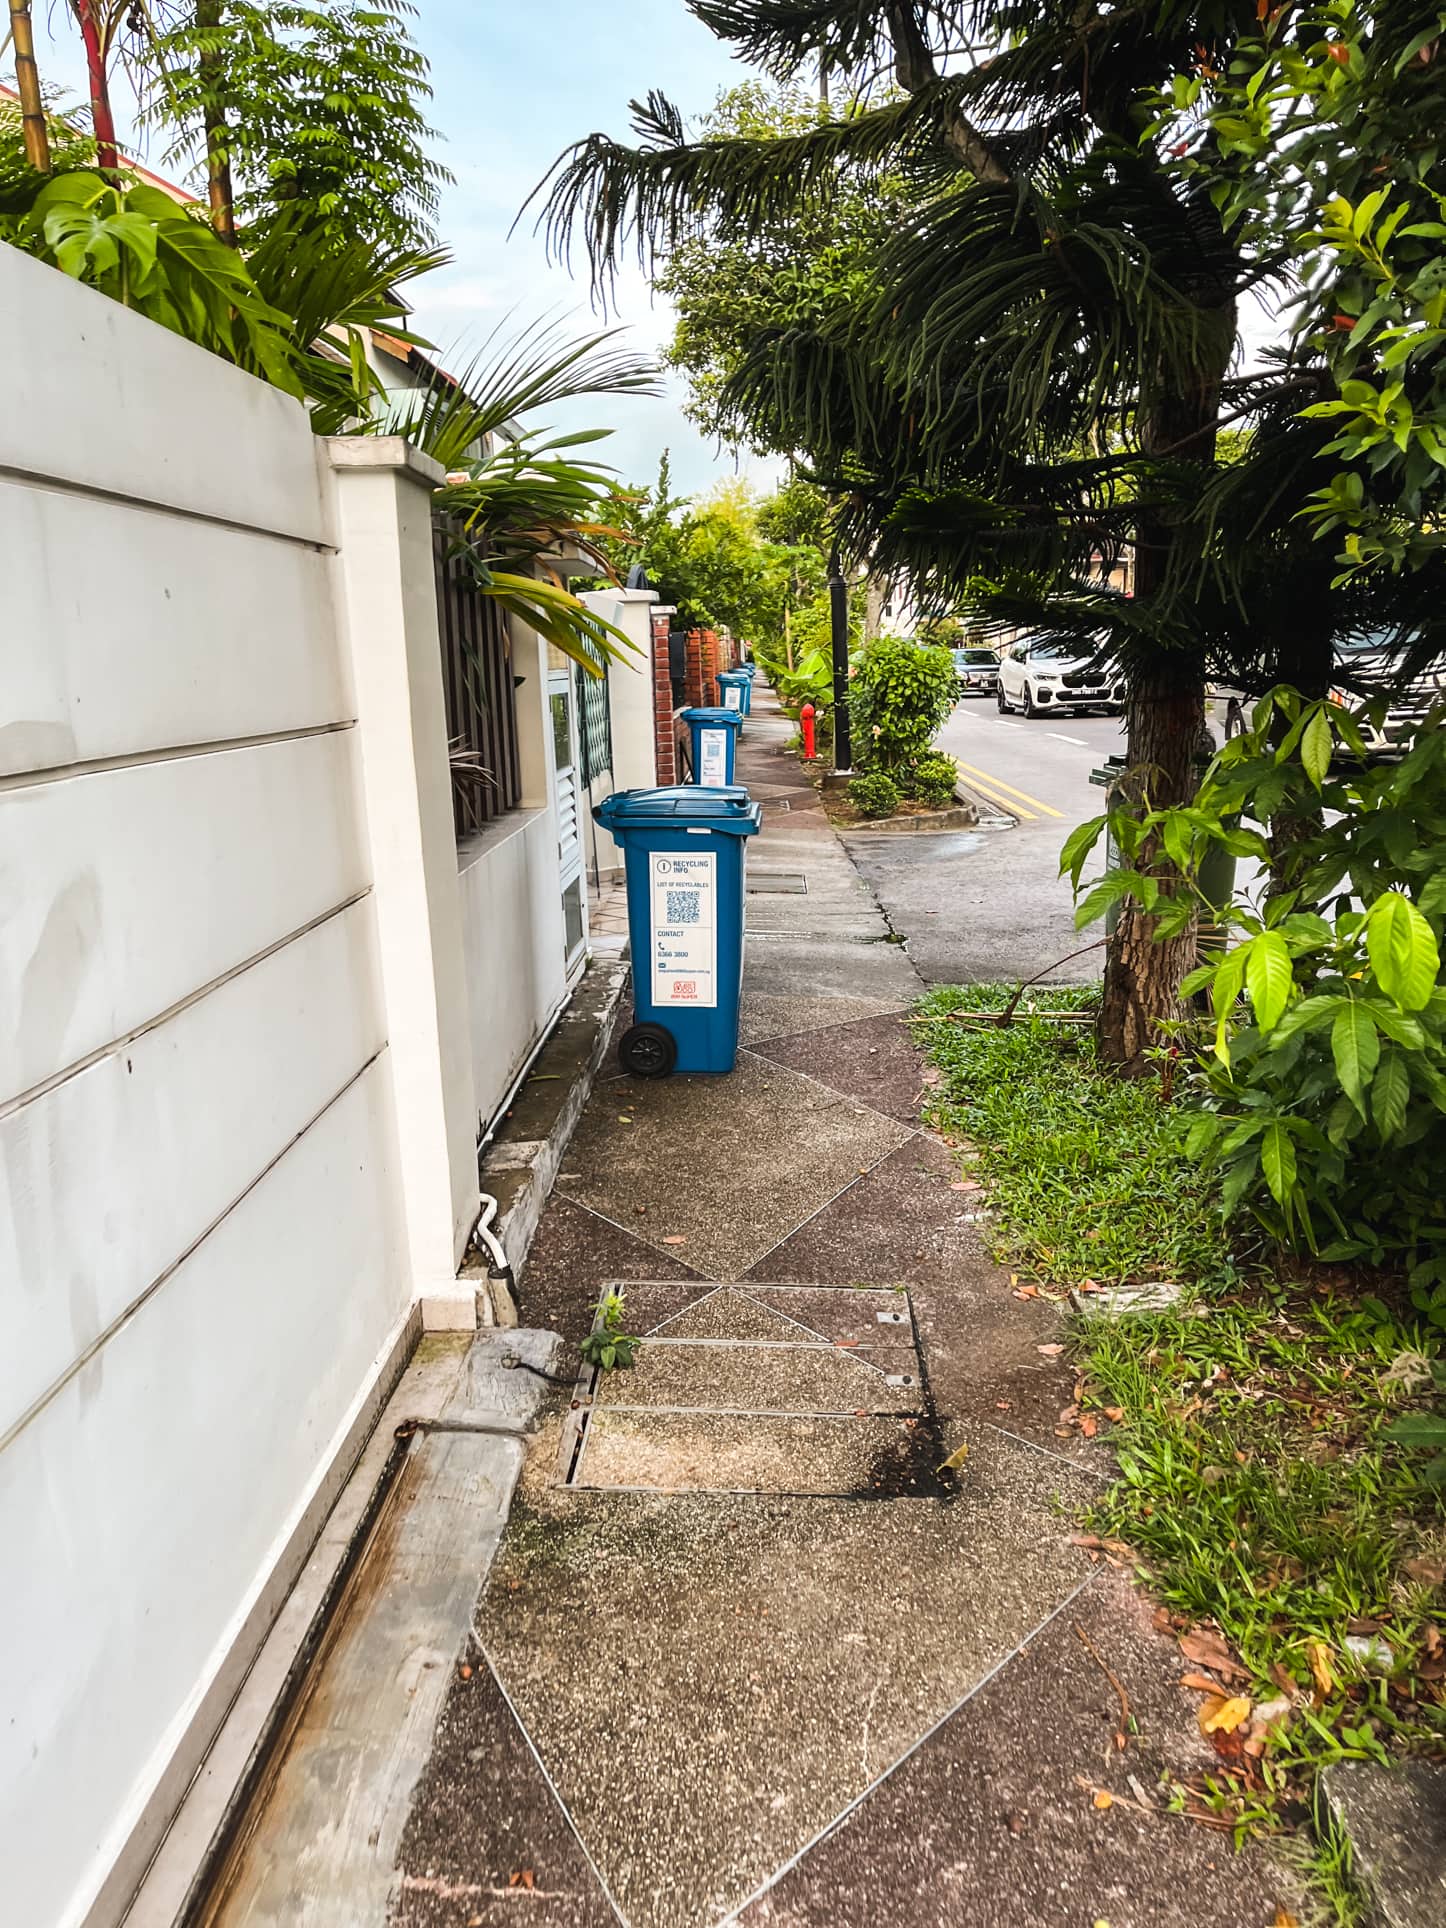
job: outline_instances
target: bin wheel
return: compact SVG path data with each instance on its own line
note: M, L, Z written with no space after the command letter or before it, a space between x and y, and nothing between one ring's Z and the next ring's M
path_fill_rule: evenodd
M671 1073L677 1061L677 1044L672 1034L662 1025L648 1022L633 1025L620 1039L618 1050L621 1063L630 1074L645 1077L661 1077Z

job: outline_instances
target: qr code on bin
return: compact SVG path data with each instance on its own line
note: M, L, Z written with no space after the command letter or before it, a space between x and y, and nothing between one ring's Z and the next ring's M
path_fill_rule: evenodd
M700 923L700 893L696 890L677 890L669 889L666 893L666 921L673 925L690 925Z

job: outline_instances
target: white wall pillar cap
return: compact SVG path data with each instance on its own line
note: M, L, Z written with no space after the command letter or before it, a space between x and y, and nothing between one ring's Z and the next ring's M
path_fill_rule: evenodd
M392 470L408 474L431 491L445 482L446 471L441 464L400 436L358 436L325 437L330 465L337 470Z

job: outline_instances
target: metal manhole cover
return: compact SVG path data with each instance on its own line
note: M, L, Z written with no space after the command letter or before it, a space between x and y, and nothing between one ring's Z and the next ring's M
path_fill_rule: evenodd
M656 1283L626 1286L627 1327L643 1339L634 1368L606 1374L583 1374L565 1431L559 1478L575 1489L709 1493L760 1493L858 1498L933 1497L953 1488L937 1471L944 1455L922 1372L907 1294L885 1290L800 1286L718 1286Z

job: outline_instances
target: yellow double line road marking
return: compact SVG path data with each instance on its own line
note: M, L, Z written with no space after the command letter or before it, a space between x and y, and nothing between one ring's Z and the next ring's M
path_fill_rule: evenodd
M1065 813L962 761L956 760L959 768L988 799L1015 815L1027 820L1036 821L1040 815L1062 819Z

